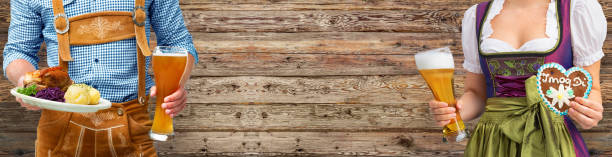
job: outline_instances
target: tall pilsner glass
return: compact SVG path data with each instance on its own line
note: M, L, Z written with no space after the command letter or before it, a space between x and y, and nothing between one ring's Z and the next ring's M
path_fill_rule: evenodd
M415 61L419 72L427 83L437 101L448 103L449 106L453 107L457 104L454 95L453 83L454 63L452 53L448 47L420 52L415 55ZM469 136L465 130L465 127L458 110L455 111L456 118L451 120L443 129L443 141L459 142L464 140Z
M188 55L187 50L177 47L157 46L152 56L152 65L156 86L156 103L154 119L150 134L151 139L159 141L166 141L169 136L173 135L173 120L160 105L165 101L163 99L180 88L183 83L183 76L185 73Z

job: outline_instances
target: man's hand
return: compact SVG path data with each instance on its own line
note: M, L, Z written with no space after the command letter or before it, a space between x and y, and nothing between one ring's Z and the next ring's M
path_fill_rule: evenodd
M187 91L183 88L185 87L180 87L178 90L171 94L165 97L163 100L164 101L161 106L170 117L174 117L175 116L186 107L187 93ZM150 96L152 97L156 96L156 86L152 86L150 90Z
M36 70L34 66L27 61L23 59L17 59L13 61L6 67L6 75L10 82L17 86L18 87L24 87L23 80L27 72L35 71ZM40 108L24 103L21 99L17 98L16 97L16 101L20 103L20 105L28 110L40 110Z
M20 98L16 98L16 101L20 103L20 105L28 110L31 110L35 111L40 110L40 108L23 102ZM24 76L22 76L18 79L17 86L20 87L24 87L23 82Z

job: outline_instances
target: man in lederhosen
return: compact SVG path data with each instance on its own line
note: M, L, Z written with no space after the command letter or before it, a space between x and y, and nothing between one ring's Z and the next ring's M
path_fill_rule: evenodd
M47 59L49 66L59 66L66 70L74 82L87 84L99 90L102 97L113 102L112 107L95 113L71 113L43 109L38 125L35 156L157 156L148 134L151 124L147 107L149 96L146 91L154 86L154 82L145 71L149 63L151 52L148 45L148 39L151 27L155 31L158 45L180 47L190 51L187 77L197 58L191 36L185 27L178 0L98 0L94 1L72 0L11 0L11 16L8 40L4 49L3 67L6 77L17 86L23 86L24 75L38 68L37 52L44 41L47 46ZM163 106L168 114L174 116L186 106L186 90L182 87L176 92L165 98ZM21 103L27 110L41 110L38 108L27 104Z

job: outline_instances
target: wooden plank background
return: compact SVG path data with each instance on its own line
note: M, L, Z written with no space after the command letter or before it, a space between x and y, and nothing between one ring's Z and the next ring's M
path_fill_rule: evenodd
M429 0L425 1L407 0L235 0L180 0L185 20L194 38L200 61L189 83L189 106L175 120L177 135L171 142L156 143L161 156L291 156L295 155L314 156L462 156L465 144L450 145L441 143L441 128L434 126L425 104L432 96L423 80L417 75L413 61L413 54L418 51L449 45L455 54L456 65L462 64L460 33L462 14L467 8L482 0ZM0 87L0 156L32 156L37 122L40 113L21 109L7 91L13 86L3 77ZM605 110L603 119L597 128L581 130L593 156L612 156L612 63L612 36L608 35L604 48L606 54L602 62L602 84ZM0 0L0 47L6 43L9 23L9 0ZM464 71L458 66L455 86L458 92L462 91ZM612 0L602 0L601 3L608 19L612 18ZM41 52L41 65L46 65L46 55ZM476 122L469 122L468 126L473 127Z

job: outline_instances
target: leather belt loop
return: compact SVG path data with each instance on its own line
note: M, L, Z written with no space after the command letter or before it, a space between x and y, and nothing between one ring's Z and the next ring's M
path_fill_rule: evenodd
M72 61L72 58L70 54L69 35L69 20L67 16L64 11L63 2L62 0L52 0L53 11L54 15L54 26L57 34L58 50L58 59L60 67L64 70L67 71L68 65L67 61ZM60 20L60 18L64 18L64 21Z

